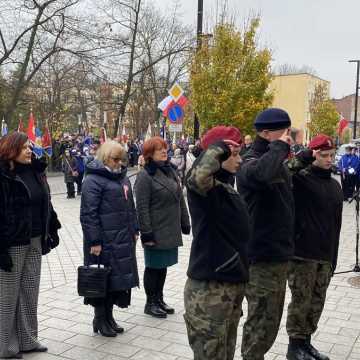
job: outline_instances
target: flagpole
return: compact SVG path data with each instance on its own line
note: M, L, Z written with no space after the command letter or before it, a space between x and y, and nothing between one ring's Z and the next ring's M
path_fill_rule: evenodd
M355 139L356 138L357 122L358 101L359 89L359 84L360 66L360 60L349 60L350 63L356 63L357 65L357 70L356 85L355 104L355 110L353 126L353 139Z
M203 0L198 0L197 24L197 51L199 51L201 47L201 38L203 30ZM200 126L198 117L195 111L194 118L194 143L198 138L199 140L199 130Z

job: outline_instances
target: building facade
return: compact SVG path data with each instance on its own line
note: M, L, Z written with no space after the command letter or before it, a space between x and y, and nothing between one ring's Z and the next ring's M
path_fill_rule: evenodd
M274 97L272 106L282 108L288 112L292 120L292 126L300 130L304 135L304 140L309 141L309 134L308 125L311 121L310 112L310 102L315 90L315 87L319 84L323 84L326 88L329 95L330 91L330 82L313 75L306 73L299 73L301 74L278 75L274 76L269 88L273 93Z

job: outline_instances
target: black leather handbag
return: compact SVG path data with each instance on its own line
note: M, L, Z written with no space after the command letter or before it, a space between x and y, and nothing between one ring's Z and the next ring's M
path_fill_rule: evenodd
M79 296L90 298L105 298L107 294L108 282L109 276L111 271L111 267L100 267L100 256L98 256L98 262L97 267L87 265L78 267L78 280L77 284L78 292Z

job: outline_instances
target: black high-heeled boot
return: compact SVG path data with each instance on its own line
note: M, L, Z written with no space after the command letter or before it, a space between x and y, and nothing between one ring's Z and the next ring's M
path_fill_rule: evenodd
M117 333L113 330L106 318L106 313L104 304L100 306L98 306L94 307L95 312L95 316L93 320L93 330L95 333L100 332L101 335L107 337L116 337Z
M112 329L117 333L119 334L124 332L124 328L123 328L117 324L113 316L113 304L107 304L106 307L106 317L107 321Z

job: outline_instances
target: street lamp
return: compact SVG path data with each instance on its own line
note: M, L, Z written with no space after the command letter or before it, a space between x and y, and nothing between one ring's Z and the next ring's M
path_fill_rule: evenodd
M350 63L356 63L357 65L357 72L356 85L355 104L355 110L353 126L353 137L355 140L356 136L357 119L358 103L358 98L359 84L360 66L360 60L349 60Z
M197 22L197 50L199 50L201 46L201 39L203 28L203 0L198 0ZM195 141L200 138L199 137L199 130L200 126L198 117L196 113L195 112L194 119L194 141Z

